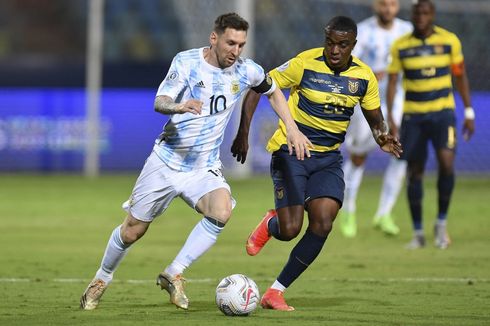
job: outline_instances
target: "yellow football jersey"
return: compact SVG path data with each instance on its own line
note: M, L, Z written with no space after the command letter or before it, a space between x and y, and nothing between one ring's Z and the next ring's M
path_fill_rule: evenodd
M302 133L309 138L314 145L313 151L324 152L338 149L344 140L345 136L355 106L358 102L363 109L370 110L381 108L377 81L371 69L359 59L353 56L347 68L340 72L335 72L328 67L323 52L323 48L315 48L303 52L279 67L271 71L270 75L281 89L290 89L288 104L292 116ZM287 144L285 124L279 120L279 126L267 144L267 150L271 152L278 150L282 145Z
M404 113L424 113L438 111L445 109L455 109L455 104L452 89L452 83L451 66L462 63L463 57L461 44L456 35L435 25L434 33L425 39L416 38L412 33L403 36L395 41L391 49L391 62L388 68L388 73L398 73L403 70L403 84L405 91Z

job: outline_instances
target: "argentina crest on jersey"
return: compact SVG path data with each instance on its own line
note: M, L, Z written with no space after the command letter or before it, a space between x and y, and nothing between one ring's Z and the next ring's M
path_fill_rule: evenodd
M234 95L238 94L240 91L240 85L238 80L233 80L231 83L231 93Z

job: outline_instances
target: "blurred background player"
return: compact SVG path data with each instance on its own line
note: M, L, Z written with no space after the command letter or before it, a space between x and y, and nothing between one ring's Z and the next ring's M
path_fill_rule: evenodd
M394 40L411 31L412 27L411 23L395 17L399 11L399 0L375 0L373 4L375 15L364 20L358 24L358 32L357 43L353 51L354 55L370 66L378 80L382 111L385 118L387 117L386 104L387 77L386 70L388 63L390 48ZM365 167L364 165L369 152L378 147L371 134L371 129L362 114L362 110L354 110L350 125L346 135L346 147L350 157L343 165L345 185L344 205L340 213L339 220L341 233L347 237L354 237L357 232L356 209L356 201L359 188L362 180ZM383 183L377 211L373 220L373 225L389 235L395 235L399 233L399 228L394 222L391 213L404 180L406 168L406 162L391 156L389 164L384 174ZM400 85L393 103L393 117L395 122L398 126L401 122L403 99L403 91Z
M357 58L350 55L356 42L357 26L353 19L343 16L338 16L331 19L326 26L324 47L306 50L269 73L280 88L290 89L288 104L293 117L300 130L310 139L314 146L311 151L311 156L302 160L292 160L286 146L286 130L282 121L268 143L266 148L271 154L271 176L274 184L275 210L269 210L247 239L246 250L249 255L256 256L271 237L287 242L298 236L302 228L305 209L308 216L308 226L303 236L291 251L288 261L276 280L264 294L261 300L262 308L288 311L295 310L284 300L283 293L314 261L321 251L343 201L344 189L343 173L341 165L342 157L339 148L344 140L349 121L358 102L371 128L373 137L384 151L399 157L401 144L390 134L381 112L377 81L371 69ZM260 96L254 92L248 92L244 100L239 130L232 146L232 154L243 163L248 147L248 130Z
M183 271L213 246L230 217L234 202L231 196L230 187L221 173L220 148L226 127L235 108L240 105L242 95L251 88L268 96L272 106L287 126L289 154L293 145L296 150L296 159L303 159L306 147L312 144L299 131L290 114L284 96L269 76L265 74L263 68L251 60L239 57L247 39L248 23L235 12L218 16L209 38L210 46L188 50L177 54L158 90L154 106L155 111L171 116L157 140L137 180L130 198L123 206L128 214L122 225L117 226L110 237L99 269L80 299L81 308L87 310L96 309L101 297L112 280L115 271L133 243L143 236L154 219L164 212L175 198L180 197L191 207L204 216L191 232L177 256L157 277L157 284L170 294L170 301L179 308L188 309L189 301L184 291Z
M454 169L454 162L456 143L455 103L452 88L452 75L454 78L456 87L462 98L465 107L463 129L464 140L468 140L474 132L474 111L471 105L469 85L460 41L456 35L434 24L435 6L431 0L419 0L414 2L412 9L412 20L414 31L395 41L391 51L392 61L388 68L389 76L387 95L388 120L395 135L397 130L393 115L395 95L397 91L398 74L403 71L403 84L405 91L405 99L401 129L401 140L404 146L403 159L407 160L408 185L407 192L414 231L414 239L407 245L407 249L417 249L425 245L422 217L423 186L422 181L428 153L427 148L430 140L435 151L438 164L437 188L438 192L438 214L434 228L436 248L445 249L451 243L446 230L446 221L448 209L455 182Z

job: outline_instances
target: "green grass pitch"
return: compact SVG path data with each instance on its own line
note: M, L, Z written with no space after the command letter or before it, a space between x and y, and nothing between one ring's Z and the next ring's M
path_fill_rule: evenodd
M435 177L427 177L425 182L424 223L428 244L426 248L410 252L402 248L412 236L405 195L401 195L394 212L402 231L398 237L390 238L371 228L371 218L376 208L381 180L375 176L366 177L360 191L358 203L359 230L356 239L344 239L335 226L321 254L315 262L286 292L286 298L297 310L289 313L258 309L250 317L226 317L219 312L214 303L215 288L221 278L232 273L243 273L254 279L263 293L280 271L297 239L285 244L273 239L257 257L247 257L244 248L245 239L265 211L273 205L270 179L266 176L240 180L229 180L238 203L231 220L218 240L217 244L186 272L188 295L191 301L189 311L178 310L168 302L168 296L155 285L155 277L174 257L200 216L179 200L174 201L168 211L154 222L145 236L132 248L115 275L115 280L106 292L98 308L93 311L81 311L78 306L80 296L97 269L111 231L125 217L120 205L130 194L136 175L106 175L93 181L79 176L61 175L1 174L0 182L0 325L279 325L284 323L295 325L490 325L490 177L458 177L447 226L454 243L444 252L433 247L432 227L436 210Z

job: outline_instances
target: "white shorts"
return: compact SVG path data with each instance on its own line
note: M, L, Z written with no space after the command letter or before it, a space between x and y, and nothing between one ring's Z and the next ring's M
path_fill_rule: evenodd
M375 141L370 127L362 112L362 109L357 105L354 110L354 114L352 115L350 124L346 134L345 143L348 152L357 155L364 155L380 146ZM402 112L403 98L397 99L394 106L393 117L397 126L400 127L402 116ZM386 121L387 115L383 111L383 115Z
M188 172L184 172L176 171L169 168L153 151L146 161L144 166L136 182L129 200L123 203L122 207L135 218L141 221L150 222L164 212L168 207L175 197L180 197L191 207L195 209L198 202L204 195L214 190L221 188L226 188L231 195L230 187L227 183L219 168L212 168L200 169ZM232 208L236 203L232 197Z

